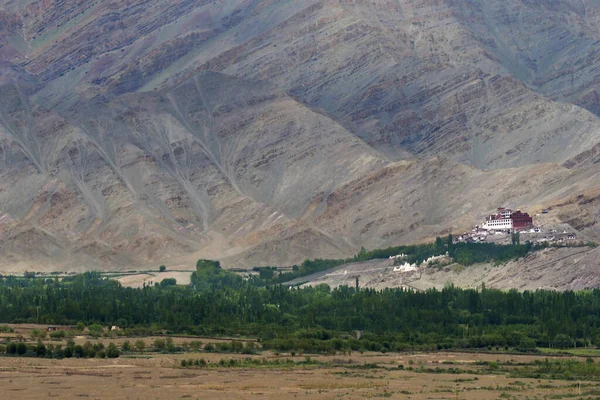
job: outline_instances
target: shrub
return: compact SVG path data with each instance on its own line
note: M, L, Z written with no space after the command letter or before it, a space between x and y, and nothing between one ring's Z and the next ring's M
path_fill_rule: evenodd
M104 331L104 327L102 325L96 324L92 324L94 325L90 325L88 328L90 335L96 337L100 336L103 332Z
M215 347L212 343L208 343L204 348L205 351L209 352L213 352L215 351Z
M37 344L35 348L35 352L37 357L44 357L46 354L46 347L42 341L40 339Z
M24 355L27 351L27 347L25 343L18 343L16 346L16 353L19 355Z
M83 358L87 355L85 350L83 346L79 345L76 345L74 349L74 353L75 357L79 358Z
M14 331L13 329L6 325L0 325L0 333L13 333Z
M176 349L172 338L171 337L167 337L166 342L166 348L169 352L173 352L177 350Z
M97 352L101 350L104 350L104 344L103 344L99 342L93 345L93 349Z
M162 351L163 350L166 348L166 343L164 339L158 339L158 338L154 340L153 344L155 349L158 350Z
M202 342L198 340L192 340L190 344L190 348L197 351L201 349L202 345Z
M245 351L246 349L247 353L252 354L256 353L257 347L255 342L249 341L251 342L246 342L245 347Z
M165 287L174 286L178 283L177 282L175 278L165 278L167 279L163 279L160 283L160 286L164 288Z
M49 335L51 339L57 339L59 340L66 337L66 332L63 330L59 330L57 331L51 332Z
M73 357L74 349L73 347L66 347L63 352L63 356L66 358L70 358Z
M219 352L229 352L231 349L232 348L230 344L226 342L221 342L223 343L217 343L216 347Z
M239 353L241 353L244 348L244 346L243 342L239 341L232 341L230 347L232 352Z
M525 337L521 339L519 343L518 350L523 351L530 351L536 349L537 345L536 346L536 341L530 338Z
M145 348L145 343L144 341L140 339L135 342L135 346L136 348L139 352L143 352Z
M106 352L106 356L109 358L118 358L120 355L120 353L117 347L114 343L110 343L108 347Z
M6 349L7 354L14 355L18 354L17 353L17 344L15 343L8 343L7 346L7 351Z
M572 338L570 336L563 334L559 334L555 337L554 342L554 346L558 348L564 349L572 347L574 342Z
M38 339L43 340L46 336L46 331L41 330L37 329L33 329L30 334L31 338L35 340L36 339Z

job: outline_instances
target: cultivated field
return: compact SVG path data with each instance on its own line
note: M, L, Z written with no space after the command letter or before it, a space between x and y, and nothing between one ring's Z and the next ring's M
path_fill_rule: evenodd
M544 356L456 353L406 354L356 353L340 355L316 356L277 354L268 352L252 355L213 353L201 351L178 354L161 354L151 350L153 338L143 338L149 348L142 353L129 352L116 359L49 359L18 357L0 357L0 399L187 399L282 399L286 398L349 399L369 398L426 399L556 399L564 398L591 399L600 396L600 382L539 378L524 378L516 376L520 367L536 360L545 360ZM201 360L208 362L204 367L182 367L181 360ZM189 338L174 338L174 343L181 343ZM213 339L200 339L206 344ZM235 365L229 360L238 360ZM129 338L132 342L140 338Z

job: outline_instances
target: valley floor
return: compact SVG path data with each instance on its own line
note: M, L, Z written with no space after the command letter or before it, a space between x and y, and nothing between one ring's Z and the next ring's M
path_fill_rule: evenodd
M169 336L180 352L174 353L159 352L154 345L165 336L120 337L113 332L106 332L102 337L93 337L83 332L70 331L68 337L60 339L44 338L46 347L66 346L70 339L80 346L88 341L95 345L115 343L120 349L126 341L136 344L136 350L123 351L119 358L72 358L56 359L0 355L0 399L166 399L280 399L284 398L331 399L391 398L420 400L433 399L591 399L600 396L599 351L594 347L567 350L539 349L537 354L514 353L512 349L493 348L485 352L453 352L449 351L422 353L340 352L328 355L285 353L258 350L257 354L242 354L211 352L205 345L229 342L233 339L183 336ZM11 332L0 333L0 343L23 341L33 345L37 341L27 339L35 330L43 331L46 326L33 324L10 324ZM138 349L138 342L144 342L146 348ZM249 343L253 339L238 339Z
M62 399L229 399L233 398L250 399L312 398L321 399L345 398L350 399L381 397L404 399L495 399L499 398L522 399L596 398L600 391L600 382L515 378L504 372L490 373L487 364L495 362L508 365L546 359L540 356L459 353L405 354L383 355L379 353L354 354L346 356L319 356L312 359L324 364L298 367L232 368L222 367L180 368L180 360L202 358L210 363L218 363L220 359L265 358L270 360L288 358L268 353L252 356L195 353L182 355L162 354L143 356L122 356L117 359L66 359L60 360L2 357L0 365L0 398L37 399L57 398ZM454 372L417 372L437 368ZM400 370L399 365L414 368L414 371ZM299 364L305 357L290 357Z

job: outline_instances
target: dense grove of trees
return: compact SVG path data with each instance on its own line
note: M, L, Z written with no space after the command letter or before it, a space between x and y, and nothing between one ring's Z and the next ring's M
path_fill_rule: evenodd
M21 342L10 342L5 345L0 345L0 353L4 353L10 356L39 357L44 358L69 358L73 357L80 358L118 358L120 355L120 351L113 342L106 347L101 343L95 343L93 344L89 341L82 345L77 345L73 340L69 340L65 346L52 344L46 345L40 340L34 345Z
M399 254L407 254L406 262L419 264L432 256L441 255L447 253L457 263L467 266L479 263L485 263L490 262L501 263L516 259L523 257L532 251L542 250L543 246L534 246L530 241L522 245L517 241L513 241L512 245L500 245L492 243L455 243L451 234L445 238L438 237L434 243L417 245L410 245L393 247L369 251L362 249L353 259L345 261L362 261L380 258L385 258Z
M196 271L191 274L191 284L198 290L204 290L211 289L213 290L225 288L238 288L244 284L244 279L239 275L223 269L221 267L219 261L205 260L197 260Z
M565 347L600 344L600 290L569 292L537 291L533 292L503 291L486 289L466 290L450 287L437 291L416 292L399 289L357 291L348 287L333 289L323 285L315 288L288 289L279 285L259 287L233 273L221 269L218 263L201 260L192 279L192 287L158 285L136 289L124 287L95 273L88 273L60 280L5 278L0 281L0 323L26 322L52 324L115 324L125 328L127 334L145 334L162 329L175 333L222 335L241 335L259 337L264 347L279 350L324 351L369 350L392 351L409 349L464 348L484 348L492 346L508 346L525 350L538 346Z

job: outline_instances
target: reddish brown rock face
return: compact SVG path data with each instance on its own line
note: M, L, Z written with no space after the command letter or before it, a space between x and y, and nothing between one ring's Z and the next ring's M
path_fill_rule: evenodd
M229 265L288 264L307 258L348 256L364 245L370 248L422 240L468 226L499 205L535 210L554 204L568 204L568 220L588 238L598 238L598 201L580 202L576 197L595 198L599 189L600 104L598 98L600 5L591 0L525 1L431 1L249 0L207 1L128 0L115 2L74 0L0 0L0 219L0 266L17 270L43 265L47 268L119 268L171 261L185 265L200 256L219 258Z

